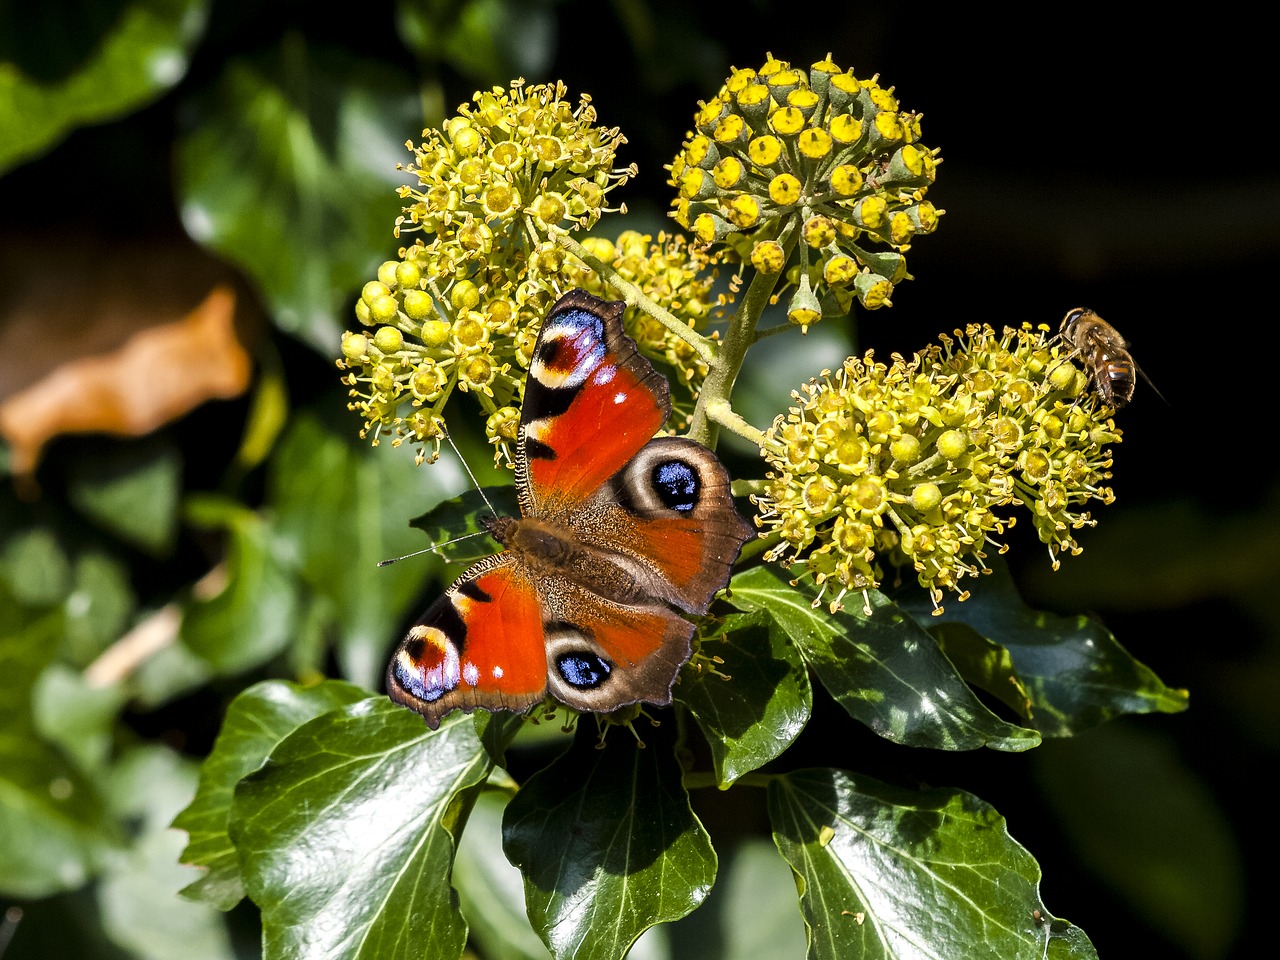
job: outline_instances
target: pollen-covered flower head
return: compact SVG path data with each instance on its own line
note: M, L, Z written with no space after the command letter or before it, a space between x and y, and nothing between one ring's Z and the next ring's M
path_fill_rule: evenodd
M794 288L787 313L793 323L806 327L826 314L846 314L855 298L869 310L888 305L895 284L908 277L903 255L915 235L934 232L940 213L924 196L936 173L937 152L920 144L920 115L901 110L891 88L882 88L874 78L861 81L826 58L804 72L770 56L760 69L735 69L717 96L701 106L695 118L696 129L672 163L670 182L678 191L672 216L704 244L723 242L762 273L782 273Z
M365 285L355 309L357 319L374 333L346 333L338 366L351 372L344 378L351 388L352 404L365 418L364 434L390 433L396 445L407 439L419 444L419 460L438 455L444 403L456 389L477 398L493 441L504 452L510 416L494 416L518 403L536 329L549 306L566 287L564 272L568 256L553 239L570 231L589 228L607 211L606 196L635 172L616 168L616 149L626 141L617 129L599 127L588 96L571 105L562 84L526 86L519 81L478 93L438 129L426 130L406 169L418 182L399 189L407 203L396 225L396 236L411 232L420 235Z
M717 311L717 301L711 290L716 277L715 264L719 258L690 243L682 236L659 233L656 242L652 236L629 230L619 234L615 242L603 237L588 237L581 242L586 251L615 270L619 276L635 285L652 301L661 305L673 316L695 330L705 327ZM673 372L672 380L687 387L690 400L696 397L708 369L705 360L681 337L636 307L627 307L623 325L644 353ZM606 300L619 296L593 270L571 257L565 266L565 276L572 284ZM671 398L678 414L688 404L679 397Z
M837 373L825 373L794 396L799 404L775 421L764 445L771 467L765 495L758 498L764 523L782 538L770 557L800 562L838 607L847 591L863 591L880 585L883 559L910 564L936 606L947 589L966 597L960 581L981 572L988 544L1004 549L993 537L1015 522L1017 507L1024 507L1056 565L1060 551L1080 552L1073 531L1094 522L1084 507L1092 500L1110 503L1111 454L1105 446L1122 438L1091 393L1084 392L1086 377L1074 364L1070 349L1041 329L1006 329L999 337L988 325L973 325L906 360L896 355L885 365L871 355L849 358Z

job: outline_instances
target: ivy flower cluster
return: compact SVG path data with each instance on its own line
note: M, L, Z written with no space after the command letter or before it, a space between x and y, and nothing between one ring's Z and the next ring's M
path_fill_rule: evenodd
M583 239L582 246L587 252L612 268L619 277L633 284L651 300L694 330L705 327L722 304L712 294L717 257L690 243L682 236L659 232L656 243L651 235L629 230L620 234L616 241L595 237ZM649 315L634 307L628 307L623 325L644 353L675 371L677 381L684 384L694 398L707 372L707 365L687 341ZM606 299L616 299L618 295L597 273L572 256L566 264L565 275L570 284Z
M782 539L769 558L800 561L837 610L848 592L877 588L883 577L881 556L912 567L938 610L945 589L967 598L961 581L982 571L988 545L1005 550L995 538L1017 519L1007 508L1025 507L1056 568L1060 552L1080 553L1073 531L1095 522L1084 507L1091 501L1112 502L1109 445L1122 437L1091 390L1070 346L1047 334L1047 328L1006 329L999 335L988 325L972 325L906 360L895 354L890 365L875 361L873 355L848 359L836 374L827 372L793 395L799 404L774 422L763 444L771 467L764 495L757 497L763 525Z
M924 196L936 176L937 152L920 144L920 115L901 110L891 88L882 88L875 79L861 80L825 58L806 73L770 56L760 69L735 69L716 98L702 105L695 118L696 127L669 168L678 196L671 216L703 243L723 242L764 275L784 273L794 288L787 310L791 322L805 328L826 314L845 315L855 298L868 310L888 305L895 284L907 278L904 254L914 236L934 232L940 213Z
M418 444L418 460L437 458L443 432L441 410L454 389L474 394L486 414L490 439L497 444L514 431L513 420L540 320L560 291L568 255L555 239L571 230L588 229L607 211L606 196L635 172L615 167L617 148L626 141L617 129L600 128L588 97L571 106L563 84L525 86L519 81L477 94L438 130L428 130L406 168L418 181L399 190L406 203L395 234L417 233L421 236L378 269L377 279L366 282L355 308L356 318L372 332L348 332L343 337L339 364L351 389L352 405L365 419L363 436L391 433L397 445L407 439Z

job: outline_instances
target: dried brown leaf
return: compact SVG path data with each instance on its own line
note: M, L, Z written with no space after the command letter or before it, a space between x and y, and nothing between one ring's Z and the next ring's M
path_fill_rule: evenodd
M44 445L61 434L98 432L121 436L142 436L185 414L209 399L235 397L247 390L252 366L249 355L235 333L236 294L230 286L219 284L184 319L149 327L132 335L122 346L110 352L68 361L34 383L0 401L0 433L10 444L12 473L27 476L37 467Z

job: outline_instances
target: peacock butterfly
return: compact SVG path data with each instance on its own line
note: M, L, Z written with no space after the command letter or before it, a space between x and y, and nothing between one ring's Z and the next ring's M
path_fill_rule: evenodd
M521 517L486 517L485 526L505 549L474 564L411 627L389 664L386 681L391 699L422 714L432 729L453 709L524 711L550 695L578 711L606 712L640 701L668 705L676 674L690 656L694 624L680 614L705 614L714 595L726 584L740 548L752 533L732 503L727 472L712 452L690 439L653 436L671 416L669 385L622 330L623 306L574 289L559 298L544 321L531 358L516 445L515 478Z

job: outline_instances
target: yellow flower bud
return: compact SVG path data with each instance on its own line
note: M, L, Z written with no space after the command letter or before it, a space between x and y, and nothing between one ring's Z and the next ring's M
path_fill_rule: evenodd
M754 245L750 258L752 266L761 273L768 274L776 274L782 271L785 264L785 253L783 247L777 241L763 241Z
M770 182L768 190L770 199L779 206L786 206L798 203L801 197L802 184L798 178L789 173L781 173L774 177Z
M383 326L376 331L373 341L374 345L385 354L398 351L404 346L403 335L399 329L389 326Z

